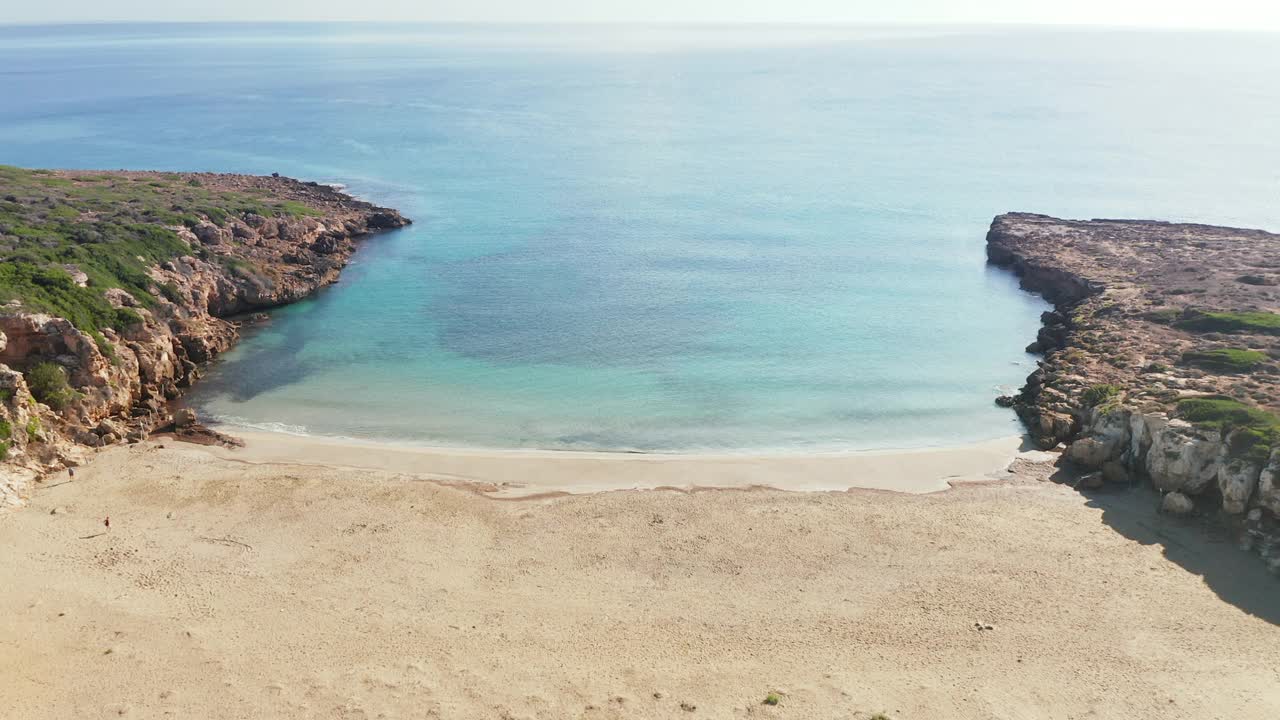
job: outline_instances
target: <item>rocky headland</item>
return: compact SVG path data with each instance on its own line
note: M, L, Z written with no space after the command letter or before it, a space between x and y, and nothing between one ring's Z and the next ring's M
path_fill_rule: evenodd
M234 316L298 300L335 281L362 236L410 223L396 211L360 201L329 186L279 177L194 173L29 170L0 165L0 506L20 503L32 479L81 460L89 448L142 439L155 430L176 426L168 404L199 376L200 366L232 346L239 334ZM179 430L195 420L181 411L175 421Z
M1159 507L1166 513L1207 515L1224 521L1239 534L1241 545L1258 551L1274 571L1280 571L1280 307L1280 236L1265 231L1151 221L1115 220L1074 221L1024 213L997 216L986 239L989 261L1017 273L1024 287L1042 295L1054 305L1029 351L1044 355L1018 395L996 401L1016 409L1038 446L1048 449L1065 443L1064 459L1088 472L1079 482L1085 488L1100 488L1109 483L1148 483L1161 493Z

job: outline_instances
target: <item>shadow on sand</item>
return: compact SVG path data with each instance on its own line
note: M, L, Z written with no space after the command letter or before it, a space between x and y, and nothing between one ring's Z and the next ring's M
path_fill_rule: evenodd
M1130 486L1107 486L1101 490L1080 490L1088 500L1087 506L1102 509L1104 522L1125 537L1145 545L1160 545L1167 559L1203 579L1206 585L1224 601L1273 624L1280 625L1280 580L1271 574L1257 555L1240 549L1230 531L1207 517L1176 518L1158 512L1159 494L1151 488L1137 484ZM1060 467L1050 478L1056 482L1074 486L1081 474L1071 467Z

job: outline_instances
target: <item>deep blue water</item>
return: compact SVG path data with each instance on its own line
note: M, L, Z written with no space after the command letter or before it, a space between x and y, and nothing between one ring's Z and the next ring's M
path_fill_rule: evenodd
M403 25L0 26L0 162L29 166L274 172L347 185L360 196L403 209L417 224L368 242L336 288L280 312L220 363L191 399L205 411L244 422L337 435L462 445L673 450L909 447L992 438L1017 431L1012 414L991 405L993 396L1020 384L1035 362L1020 350L1034 337L1043 305L984 264L984 232L993 215L1012 208L1076 217L1149 217L1280 228L1280 35L957 29L502 27Z

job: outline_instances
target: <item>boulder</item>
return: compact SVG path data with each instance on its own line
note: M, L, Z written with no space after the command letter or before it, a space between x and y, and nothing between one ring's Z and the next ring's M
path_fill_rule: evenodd
M1019 407L1018 411L1028 426L1029 431L1038 447L1047 450L1053 448L1071 435L1075 426L1075 419L1069 414L1033 407L1027 408Z
M74 434L73 438L77 443L91 447L100 447L104 444L102 438L94 432L86 430L82 430Z
M131 308L139 307L139 303L130 293L120 288L110 288L103 292L104 296L113 307L120 308L124 307Z
M321 254L332 254L337 252L343 248L346 239L341 236L336 236L329 234L325 234L316 239L316 241L312 243L311 248L314 252Z
M209 222L201 222L191 229L191 231L198 241L205 245L219 245L224 243L227 239L225 230Z
M1255 500L1255 504L1268 510L1275 515L1280 516L1280 447L1272 452L1268 462L1259 474L1257 493Z
M303 224L297 221L277 220L278 231L278 235L281 239L289 241L298 240L302 238L307 234L307 230Z
M1116 449L1114 445L1099 437L1086 437L1071 443L1066 450L1065 457L1072 462L1082 467L1089 468L1100 468L1114 453Z
M186 428L196 425L198 421L195 411L190 408L180 408L174 415L174 425L178 428Z
M119 424L110 418L101 420L92 432L104 437L110 435L120 436L124 432Z
M1222 497L1222 506L1224 511L1231 514L1239 514L1244 513L1257 486L1262 467L1259 463L1237 458L1220 463L1217 481Z
M77 266L73 264L65 264L61 266L71 277L74 283L81 287L87 287L89 280L89 276Z
M1145 414L1137 412L1130 413L1129 446L1124 455L1125 459L1130 466L1137 468L1144 467L1147 455L1152 443L1152 435L1155 430L1164 428L1168 421L1167 416L1162 413Z
M1095 410L1090 425L1090 435L1074 442L1067 449L1066 455L1067 459L1083 467L1094 469L1101 468L1109 461L1120 456L1129 446L1130 423L1128 412L1119 411L1102 414Z
M400 214L393 211L387 212L377 212L370 215L367 220L367 227L371 229L389 229L401 227L407 224L405 220Z
M1197 494L1204 491L1218 476L1220 452L1223 444L1219 432L1198 428L1185 421L1174 419L1152 432L1152 443L1147 455L1147 471L1154 485L1161 490Z
M1103 464L1102 469L1102 474L1105 481L1109 483L1118 484L1128 484L1131 480L1128 470L1123 463L1117 460L1110 460Z
M1162 500L1160 508L1162 512L1173 515L1183 516L1191 513L1195 510L1193 501L1187 496L1179 492L1175 491L1166 494Z

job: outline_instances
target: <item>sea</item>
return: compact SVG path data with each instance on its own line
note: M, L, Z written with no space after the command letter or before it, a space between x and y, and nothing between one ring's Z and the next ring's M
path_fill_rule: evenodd
M992 399L1017 388L1036 363L1023 349L1035 336L1046 304L984 261L984 235L994 215L1016 210L1070 217L1152 218L1280 229L1280 35L1080 28L876 26L539 26L397 24L105 24L0 27L0 163L32 167L270 172L344 186L359 197L402 210L414 225L367 239L338 284L245 330L242 342L213 365L188 399L206 417L242 427L433 446L665 452L808 452L949 446L1017 434L1017 419Z

